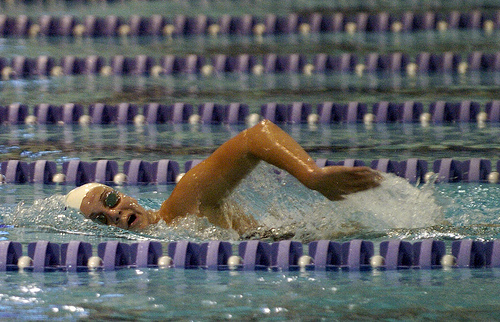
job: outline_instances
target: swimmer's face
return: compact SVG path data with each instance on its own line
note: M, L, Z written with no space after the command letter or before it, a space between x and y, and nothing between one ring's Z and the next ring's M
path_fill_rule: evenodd
M98 223L118 227L124 229L134 230L144 228L153 223L157 222L153 213L148 211L138 204L137 200L118 191L108 186L98 186L89 191L82 200L80 210L86 218L90 219Z

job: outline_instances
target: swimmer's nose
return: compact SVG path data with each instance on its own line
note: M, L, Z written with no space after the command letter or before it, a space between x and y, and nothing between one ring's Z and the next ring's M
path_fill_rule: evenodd
M122 211L113 211L109 213L109 218L111 222L112 225L118 225L122 216Z
M125 229L129 229L130 226L134 221L137 217L136 213L132 210L118 210L114 211L110 211L109 214L110 224L114 226Z

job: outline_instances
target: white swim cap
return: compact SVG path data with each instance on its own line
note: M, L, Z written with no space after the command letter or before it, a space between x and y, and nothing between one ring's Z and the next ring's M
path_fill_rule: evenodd
M89 191L97 187L101 186L105 187L105 185L98 183L87 183L70 191L66 196L65 202L67 206L68 207L80 210L81 202L82 204L83 199Z

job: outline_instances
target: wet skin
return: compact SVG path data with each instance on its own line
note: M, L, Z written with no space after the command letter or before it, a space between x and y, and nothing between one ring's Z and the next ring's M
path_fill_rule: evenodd
M126 229L135 230L145 228L151 224L157 223L160 218L156 212L145 209L138 204L137 200L118 191L110 187L104 186L99 186L89 191L82 201L80 208L85 217L99 223Z
M223 228L236 230L240 234L258 225L255 219L243 214L231 214L224 212L224 202L228 196L251 171L262 161L266 162L290 173L309 189L315 190L332 201L343 200L345 195L377 187L382 179L379 173L367 167L355 167L331 166L320 168L296 141L270 121L265 120L250 128L243 131L222 145L209 157L186 173L177 184L169 198L162 205L158 211L149 211L138 205L137 200L114 190L110 187L97 187L89 191L83 199L80 209L85 217L101 223L127 229L141 229L162 219L168 224L175 224L175 219L184 217L190 214L205 217L213 224Z

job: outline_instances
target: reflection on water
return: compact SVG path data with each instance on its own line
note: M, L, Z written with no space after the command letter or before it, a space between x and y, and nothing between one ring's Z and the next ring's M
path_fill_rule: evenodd
M248 104L251 113L259 113L261 104L272 102L287 104L297 101L315 104L327 101L332 101L345 104L351 100L371 104L381 101L399 102L416 101L425 104L440 100L449 101L451 96L455 102L472 99L482 104L497 98L496 94L500 79L500 72L470 73L465 74L448 73L428 74L420 74L413 77L396 73L367 73L360 75L353 73L335 73L307 75L290 73L256 75L232 73L206 76L200 74L152 77L128 76L124 77L92 75L54 77L49 79L23 79L0 81L0 105L6 106L16 102L22 102L30 107L46 102L55 105L70 103L78 103L86 106L97 102L116 105L124 102L142 105L149 103L172 104L176 102L183 102L197 106L204 102L214 102L222 105L237 102Z
M278 273L193 270L141 270L128 269L124 270L73 274L58 272L47 274L5 274L0 281L2 288L2 304L5 310L0 313L0 318L12 320L22 316L28 320L44 319L75 320L79 319L104 320L189 320L194 316L204 320L246 319L250 316L257 320L302 320L305 315L312 320L425 320L429 319L450 320L496 320L499 315L498 294L498 270L411 270L364 272L282 272ZM61 296L62 290L71 297Z
M53 37L19 38L14 37L0 38L0 56L8 58L18 55L33 57L44 55L54 58L58 61L61 57L76 54L81 57L98 54L106 58L116 55L132 57L139 55L147 55L156 58L169 54L181 56L192 54L207 56L218 54L234 56L242 54L261 55L270 53L283 54L300 53L304 55L312 55L320 53L327 53L333 55L348 52L354 53L360 57L375 52L383 54L401 52L413 58L424 50L423 45L433 50L426 50L433 53L454 52L466 58L468 53L474 51L493 53L500 50L500 31L485 32L480 30L448 30L444 32L431 30L408 33L394 33L390 32L372 33L356 33L352 34L343 32L329 33L295 34L257 36L237 35L220 35L216 36L196 35L172 37L143 36L139 37Z
M0 160L20 159L27 162L39 160L52 160L59 164L70 159L77 158L87 162L102 159L116 160L119 164L129 160L140 159L151 162L163 159L171 159L183 165L188 160L205 158L219 146L245 128L245 125L230 126L222 125L159 124L138 126L130 125L96 125L86 126L74 125L0 126ZM360 159L369 165L371 160L386 158L397 161L418 158L432 162L441 158L454 158L461 160L485 156L493 162L500 158L500 151L496 143L500 128L495 124L480 125L473 123L422 126L418 124L341 124L310 126L306 125L280 125L315 158L325 158L337 161L350 158Z

